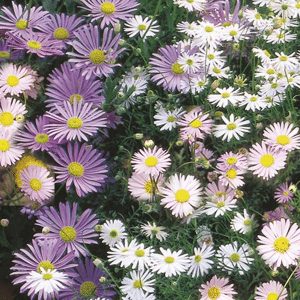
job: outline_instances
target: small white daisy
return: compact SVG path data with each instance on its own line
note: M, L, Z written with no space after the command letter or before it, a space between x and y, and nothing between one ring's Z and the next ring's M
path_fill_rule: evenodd
M222 88L217 88L216 91L220 94L210 94L208 97L208 101L213 104L216 104L218 108L219 107L226 107L230 102L232 105L236 105L239 102L243 100L243 96L240 94L238 90L234 90L233 86L228 88L226 88L220 89Z
M259 110L263 110L266 106L263 98L259 96L254 94L250 94L246 92L244 92L244 99L238 103L240 107L245 106L245 110L253 110L251 111Z
M166 228L161 226L157 226L156 223L153 222L151 226L150 222L146 222L148 223L141 226L141 232L143 232L147 237L152 238L156 238L161 242L167 238L168 235L169 234L164 231Z
M101 230L100 237L103 241L103 242L111 247L116 243L122 239L126 238L127 234L125 230L124 224L119 220L107 220L102 226Z
M232 220L230 226L232 230L245 234L252 231L254 226L254 215L250 216L247 212L245 208L242 214L238 212Z
M208 215L215 215L215 217L218 217L219 215L223 216L225 213L226 212L236 208L237 206L236 204L237 200L233 198L229 197L225 198L226 197L222 196L219 199L211 201L207 201L204 207L204 213L206 213Z
M199 12L204 10L206 3L206 1L202 0L173 0L174 4L176 4L180 7L184 7L187 11L197 11Z
M193 74L198 72L202 66L200 59L197 53L191 54L185 52L181 54L177 61L181 66L184 71L189 74Z
M182 110L182 108L177 109L177 108L172 111L162 108L157 111L157 114L154 115L154 120L155 118L154 124L157 126L163 126L160 128L161 132L163 130L167 130L171 131L173 129L177 127L179 119L183 116L186 112Z

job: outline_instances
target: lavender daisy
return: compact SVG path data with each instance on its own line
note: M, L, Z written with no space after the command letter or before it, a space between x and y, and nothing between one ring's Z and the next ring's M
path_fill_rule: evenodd
M59 247L66 249L68 253L74 251L74 255L78 257L81 255L85 256L89 255L85 247L86 244L98 244L93 238L98 236L93 227L100 221L96 219L96 214L92 214L92 209L86 209L77 220L78 203L73 203L72 208L70 202L65 203L67 204L59 203L59 211L52 207L48 210L46 210L44 214L39 216L37 220L36 225L43 227L50 227L50 232L46 236L48 238L59 239L58 246ZM43 233L38 233L33 236L38 240L45 240L45 236Z
M92 17L91 22L99 20L102 20L100 25L102 29L110 25L114 26L113 25L120 22L120 20L126 20L132 16L132 12L134 12L139 4L136 0L107 0L109 1L101 0L79 0L87 7L80 7L87 10L92 12L86 16Z
M74 40L67 43L72 46L76 52L67 52L67 54L74 58L70 58L69 62L74 62L76 67L82 69L82 73L88 80L92 74L99 77L103 76L107 77L114 72L113 68L121 65L114 63L119 54L126 50L124 48L118 49L120 34L113 36L114 32L114 29L105 28L101 38L99 27L89 24L81 27L74 33L78 40Z
M282 184L276 189L274 199L279 203L289 203L292 198L293 198L294 194L289 190L289 186L287 182Z
M60 293L60 297L65 300L70 300L82 298L87 299L96 299L93 297L99 297L106 300L111 300L116 293L116 292L110 289L113 287L107 278L108 276L102 269L95 266L92 259L86 257L84 261L79 261L78 266L76 269L77 276L73 279L73 283L69 285L67 289L66 289Z
M0 42L0 62L2 63L8 60L16 60L22 57L22 52L18 50L15 50L9 46L8 45L7 40L3 39Z
M62 182L66 181L66 189L69 190L72 184L74 184L76 192L79 197L83 197L90 192L96 192L105 183L107 170L105 163L105 158L102 158L103 154L91 146L89 147L85 144L79 145L76 141L73 147L71 143L67 143L67 150L65 150L61 147L58 147L56 154L50 153L50 154L59 166L54 167L55 173L57 174L56 181L58 182Z
M61 106L55 104L55 110L46 113L46 116L50 119L50 124L44 125L48 131L49 136L54 136L54 139L60 142L64 139L69 140L67 141L76 139L80 140L88 141L88 137L94 136L100 128L106 127L107 122L105 117L105 113L103 110L96 108L92 108L92 103L83 103L82 99L78 102L74 101L72 105L69 101L64 101Z

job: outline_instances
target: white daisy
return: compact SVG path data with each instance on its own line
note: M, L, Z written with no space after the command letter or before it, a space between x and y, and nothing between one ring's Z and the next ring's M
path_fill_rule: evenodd
M242 216L242 214L238 212L232 220L230 226L232 230L245 234L252 231L254 226L254 215L250 216L247 212L245 208Z
M270 59L271 55L267 50L263 50L257 47L253 47L252 50L255 54L256 57L260 58L263 65L270 64L271 60Z
M238 103L240 107L245 106L245 110L251 110L253 111L258 110L262 110L266 107L265 106L264 98L254 94L250 94L246 92L244 92L244 99Z
M269 8L278 16L281 16L287 18L291 18L296 16L297 15L297 11L295 5L296 0L274 0L276 1L271 1L270 4Z
M167 130L171 131L173 129L177 127L178 121L186 112L182 110L182 108L177 109L177 108L172 111L162 108L158 110L156 115L154 115L154 120L155 118L154 124L157 126L163 126L159 129L162 131L163 130Z
M220 68L222 67L212 66L212 65L208 68L207 72L209 75L218 79L224 78L226 79L231 77L231 74L229 66Z
M103 242L111 247L116 243L122 239L126 238L127 234L125 230L124 224L119 220L107 220L102 226L101 230L100 237L103 241Z
M184 7L187 11L197 11L199 12L204 10L206 3L206 1L202 0L173 0L174 4L176 4L180 7Z
M222 88L217 88L216 91L220 94L212 94L208 96L208 101L213 104L216 104L218 108L219 107L226 107L230 102L232 105L236 105L239 102L243 100L243 96L239 93L239 90L234 90L233 86L228 88L226 88L220 89Z
M285 89L285 86L283 81L279 80L272 80L271 82L267 82L262 85L261 86L259 91L258 94L263 97L269 97L267 96L273 97L277 94L279 94L284 93Z
M266 42L270 43L275 44L287 43L296 39L297 38L297 34L293 34L289 31L280 29L276 29L271 33L272 34L266 37L268 38L265 38Z
M274 54L278 57L271 59L271 61L276 69L284 71L289 72L298 68L299 67L299 63L297 59L294 55L295 54L294 52L289 55L286 55L282 52L278 53L276 53Z
M237 207L236 202L237 200L231 197L226 197L222 196L219 199L211 201L207 201L204 207L204 213L206 213L208 215L215 215L215 217L218 217L219 215L223 216L224 215L226 211L231 211L231 210L236 208Z
M200 49L199 54L200 60L205 67L206 70L214 67L221 68L225 65L226 61L226 56L223 56L223 51L217 51L216 49L210 48Z
M195 77L191 78L190 77L188 81L186 80L182 80L181 83L181 92L185 94L189 92L190 92L194 95L199 93L205 89L208 85L208 81L209 82L205 76L205 74L200 74Z
M181 66L181 67L185 72L189 74L193 74L198 72L202 66L200 59L197 53L191 54L189 54L185 52L183 52L179 57L177 61Z
M223 40L237 43L248 38L246 34L247 34L248 31L246 27L241 27L237 24L231 24L231 25L224 27L222 32L223 32L222 40L223 38Z
M195 30L197 27L198 26L196 22L192 22L190 23L186 21L183 21L179 23L178 22L177 27L178 31L183 33L190 37L193 37L195 34Z
M167 238L168 235L169 234L164 231L166 228L161 226L157 226L156 223L153 222L151 226L150 222L146 222L148 223L141 226L141 232L145 234L147 237L152 238L156 238L161 242Z

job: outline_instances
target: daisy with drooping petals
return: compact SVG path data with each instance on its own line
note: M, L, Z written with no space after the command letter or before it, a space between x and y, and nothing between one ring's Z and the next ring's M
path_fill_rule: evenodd
M127 234L125 230L124 224L119 220L107 220L102 226L101 230L100 237L104 243L112 247L118 242L123 239L126 238Z
M225 125L215 125L213 131L213 132L216 137L220 137L223 136L222 139L223 140L227 139L228 143L233 137L238 140L239 140L241 135L242 137L245 133L250 131L249 127L244 125L250 124L250 120L245 120L245 118L235 118L233 114L231 114L228 119L224 116L222 116L223 122L224 120Z
M201 294L201 300L211 300L215 299L230 300L235 300L234 295L237 294L233 289L233 284L227 285L229 281L227 278L218 278L215 274L210 281L206 282L206 284L202 284L200 289L198 290Z
M274 199L279 203L289 203L292 198L293 198L294 194L290 191L288 183L287 182L282 184L276 189Z
M168 168L171 163L170 154L166 151L161 148L154 146L154 148L145 148L134 154L131 161L134 170L138 173L143 173L152 176L157 176Z
M153 256L153 264L151 268L153 271L159 273L157 274L164 273L164 277L169 277L173 276L180 275L181 272L185 272L188 267L189 263L189 260L187 254L182 254L181 256L182 250L177 251L173 251L173 252L169 249L166 250L161 247L160 248L160 252L163 254L154 253Z
M256 295L255 300L267 300L271 299L282 300L286 299L288 295L287 291L280 282L277 282L273 280L264 283L259 286L256 291Z
M37 201L43 204L47 200L54 195L54 178L50 176L50 172L45 168L38 166L30 165L20 173L22 185L21 183L21 191L28 195L32 201Z
M107 178L107 168L105 164L105 158L103 158L103 153L95 149L91 146L87 147L85 143L80 146L76 141L73 145L67 142L67 150L61 147L57 147L55 150L55 154L51 152L49 153L59 166L54 166L54 170L57 175L56 180L58 182L62 182L66 181L66 190L69 190L73 183L78 196L82 197L86 194L92 192L96 192L104 185Z
M74 33L77 38L67 43L73 47L76 52L66 52L71 58L69 62L74 62L76 68L82 69L82 75L89 79L93 73L96 77L107 77L114 72L113 68L120 65L115 63L115 61L119 54L126 50L124 48L118 49L120 37L120 33L114 36L114 30L106 27L100 37L100 32L99 27L91 24L82 26L76 31Z
M7 63L7 64L2 65L0 71L0 90L4 95L8 93L12 95L18 95L22 93L23 91L28 90L33 86L34 82L34 78L30 75L27 74L27 69L21 66L17 66L11 63Z
M93 227L100 221L96 218L96 214L92 214L92 209L86 209L78 219L77 214L78 204L73 202L72 208L69 202L65 204L59 202L59 212L51 206L50 209L45 211L43 215L39 215L35 225L43 227L49 227L50 231L46 237L44 233L38 233L33 236L39 241L51 238L58 239L59 241L58 247L65 249L69 252L74 252L74 255L78 257L81 255L88 256L89 254L85 248L87 244L98 244L93 238L98 236Z
M269 145L275 147L273 148L285 150L289 152L298 149L300 149L300 135L296 133L300 132L298 127L297 127L293 129L294 125L288 122L280 122L282 123L276 123L272 124L269 128L266 128L263 134L265 138L265 142Z
M275 270L282 265L287 268L291 265L297 265L299 254L300 256L300 229L296 223L291 224L290 220L286 220L282 218L278 221L270 222L269 224L263 227L262 232L263 235L258 235L258 243L260 244L257 249L262 258L269 266Z
M158 226L153 222L151 226L150 222L147 222L147 224L141 225L141 232L145 234L147 237L152 238L156 238L161 242L167 238L168 235L169 234L164 231L166 228L161 226Z
M173 215L181 218L186 216L190 214L197 208L201 205L201 197L202 189L200 186L200 182L193 176L189 175L185 177L184 175L180 174L175 174L169 178L169 182L165 183L166 187L161 189L161 192L163 196L161 203L163 205L167 208L170 208Z
M250 216L247 212L245 208L242 214L238 212L237 213L232 220L230 226L232 230L245 234L252 231L254 227L254 215Z
M253 173L259 177L261 177L264 179L268 179L273 177L279 172L277 171L281 169L285 166L287 155L286 151L281 150L277 150L273 147L269 146L263 142L261 146L257 143L253 145L249 152L249 158L248 162L249 166L248 169L254 171Z

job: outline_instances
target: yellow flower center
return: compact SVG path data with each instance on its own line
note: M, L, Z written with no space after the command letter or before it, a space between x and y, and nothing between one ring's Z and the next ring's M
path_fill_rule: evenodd
M43 278L44 280L48 280L52 279L53 275L50 273L51 274L47 273L45 274L43 274Z
M274 292L270 292L272 293L268 293L266 300L278 300L279 294L278 294Z
M70 118L67 123L68 127L72 129L77 129L82 127L83 123L83 122L80 118L74 117L72 118Z
M300 3L296 3L295 7L298 9L300 9Z
M141 249L139 249L135 251L135 254L137 257L141 257L145 256L145 251Z
M251 224L251 220L247 219L243 221L243 224L246 226L250 226Z
M258 13L257 12L254 16L255 18L259 20L260 18L261 20L261 15Z
M7 127L13 124L14 120L14 117L12 113L8 112L2 112L0 115L0 124L1 122L2 126Z
M169 264L170 264L172 263L176 260L172 257L169 256L165 258L164 261Z
M110 15L114 13L115 9L115 5L109 2L105 2L101 4L101 12L107 15Z
M267 57L271 57L271 54L266 50L263 51L264 53Z
M168 117L167 120L169 122L173 122L177 119L172 115Z
M236 157L229 157L226 161L228 165L232 165L238 161Z
M217 208L219 209L225 206L225 202L223 201L219 201L217 204Z
M287 61L288 59L288 57L286 56L280 56L279 59L281 61Z
M209 26L207 26L204 28L206 32L213 32L214 28L213 30L213 27Z
M188 191L184 189L179 189L175 194L175 198L177 202L181 203L185 203L186 202L190 199L190 195Z
M286 145L290 143L290 138L288 136L284 135L279 135L281 136L278 136L276 140L278 144L282 145Z
M272 89L276 89L278 87L278 83L272 83L271 86Z
M237 128L236 124L234 123L228 123L227 126L228 131L229 130L233 130Z
M229 33L230 36L234 36L237 35L238 32L234 30L231 30Z
M230 97L230 93L224 92L226 93L222 93L221 96L222 98L226 98Z
M213 72L217 74L221 73L221 70L219 68L215 67L212 69Z
M149 167L153 167L157 165L158 161L158 159L157 158L153 156L150 156L146 158L144 164L145 162L145 165Z
M195 1L193 0L187 0L188 3L193 3Z
M83 99L81 95L77 94L74 94L70 96L69 101L72 105L74 102L74 100L76 100L78 104L82 98Z
M196 263L200 262L202 260L202 256L198 254L199 255L195 255L194 260Z
M283 254L284 253L289 249L290 245L289 240L285 237L280 237L276 239L273 244L273 247L275 251Z
M194 63L195 62L191 59L187 59L186 62L188 65L193 65Z
M28 22L25 20L19 19L21 20L18 20L15 24L16 28L23 30L27 28L28 26Z
M42 273L41 268L42 267L45 271L52 270L50 271L54 270L54 265L48 261L43 261L39 263L37 267L37 272L41 274Z
M236 178L237 173L235 169L231 169L226 172L226 176L230 179L232 179Z
M220 288L216 287L217 286L213 286L210 288L209 289L207 293L207 297L208 295L209 299L213 300L219 298L219 297L221 294Z
M64 28L60 28L62 27L58 28L54 31L54 37L59 40L64 40L68 38L69 37L69 33L68 30L67 30Z
M280 39L284 38L284 34L282 33L280 33L275 36L279 39Z
M143 286L143 284L141 280L139 279L135 280L133 283L133 287L139 289L141 289Z
M153 192L157 190L155 184L150 180L146 181L146 182L144 186L144 190L147 191L145 192L151 195L153 194Z
M42 186L42 184L40 180L36 178L34 178L30 180L29 184L31 189L35 191L37 191L41 190Z
M227 193L223 192L220 191L215 194L215 195L219 197L224 196L226 196L226 194Z
M251 97L250 98L251 103L252 102L255 102L259 99L257 97L253 96Z
M273 156L274 155L268 154L266 154L262 156L260 160L261 165L265 167L269 167L273 165L275 160Z
M281 7L282 10L286 10L290 7L286 4L282 4Z
M69 226L67 226L63 227L60 231L60 235L61 239L65 242L70 242L74 241L77 235L76 231L73 227Z
M287 191L286 191L282 194L285 196L287 196L289 192Z
M212 54L208 54L207 57L209 60L212 60L216 57Z
M83 175L84 171L84 169L83 165L77 162L73 162L69 164L68 167L69 174L73 176L74 177L81 177Z
M194 121L190 122L189 126L194 128L198 128L202 126L202 122L200 120L196 119L197 120L192 120Z
M85 282L81 284L80 289L80 295L85 297L89 297L89 298L95 295L96 293L97 288L95 284L93 282L89 281L85 281Z
M138 30L143 31L145 31L147 27L145 26L147 25L141 24L139 25L138 26Z
M240 257L238 253L232 253L230 256L230 260L234 262L238 262L240 259Z
M95 64L99 65L102 64L105 60L105 55L103 51L98 49L94 50L90 53L90 59L94 65Z
M7 77L7 84L12 87L17 86L19 82L18 76L17 78L15 75L11 75Z
M110 231L109 234L111 238L115 238L119 235L118 234L117 230L114 229Z
M0 51L0 58L4 58L2 59L7 58L9 57L9 52L7 51Z
M275 74L275 70L273 69L267 69L266 73L269 75Z
M10 149L10 144L8 140L4 139L0 139L0 150L1 152L5 152Z
M46 134L37 134L35 138L35 141L40 144L44 144L48 142L49 140L49 136Z
M182 67L182 65L177 62L175 62L172 66L171 71L172 69L172 72L176 75L181 75L185 72L184 71Z
M37 50L41 48L41 44L36 41L31 40L27 42L27 44L30 48L35 49Z

